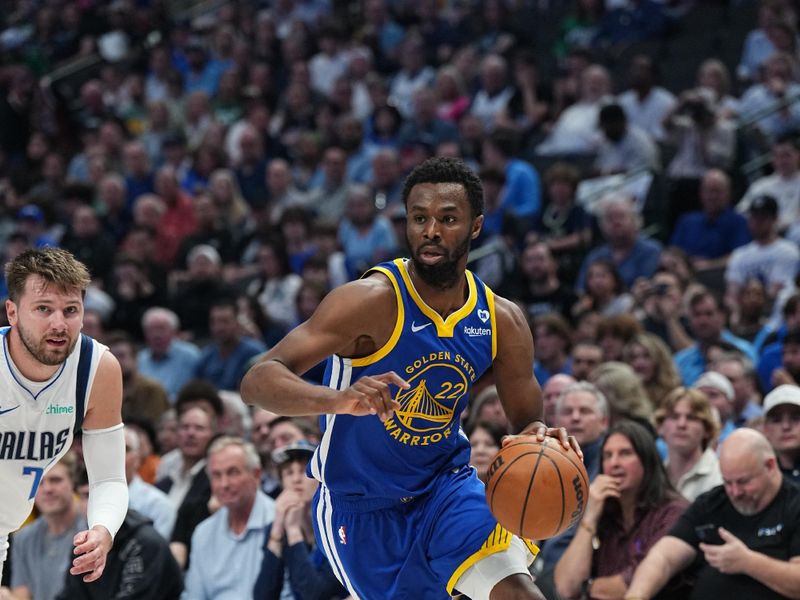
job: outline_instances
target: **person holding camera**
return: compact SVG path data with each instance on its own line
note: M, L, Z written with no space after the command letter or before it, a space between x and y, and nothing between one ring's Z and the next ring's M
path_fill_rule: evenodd
M742 428L733 432L721 446L720 465L724 483L699 496L679 519L670 532L654 545L636 570L624 598L628 600L650 599L658 593L670 579L697 564L694 586L686 598L693 600L724 597L757 600L800 597L800 489L782 476L773 450L765 437L755 429Z
M727 169L732 165L736 149L736 126L728 120L718 118L715 102L708 90L700 88L685 91L680 97L675 109L665 117L664 126L667 133L667 143L678 149L667 168L667 174L670 184L669 203L671 210L668 225L668 231L672 229L679 216L686 212L699 209L699 198L700 182L709 169Z
M693 340L687 330L689 325L682 309L682 298L685 291L678 277L669 271L658 271L649 281L644 279L637 281L632 290L638 305L642 307L641 323L646 331L659 337L668 344L673 353L692 346Z

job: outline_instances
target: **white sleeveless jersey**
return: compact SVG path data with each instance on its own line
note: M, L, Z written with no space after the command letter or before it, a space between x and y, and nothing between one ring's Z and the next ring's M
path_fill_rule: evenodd
M22 525L32 509L35 495L42 477L71 447L76 420L82 423L94 379L101 356L107 347L84 335L80 335L75 347L59 370L47 382L33 382L24 378L13 364L8 349L7 333L11 330L7 327L0 330L0 535L14 531Z

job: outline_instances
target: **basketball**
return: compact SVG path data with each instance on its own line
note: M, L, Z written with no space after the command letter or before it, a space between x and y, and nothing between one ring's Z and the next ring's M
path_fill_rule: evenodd
M567 450L555 438L546 438L541 444L534 436L513 441L500 450L489 468L486 489L486 499L491 511L500 524L509 531L525 539L540 540L558 535L580 520L588 500L589 479L581 459L572 448Z

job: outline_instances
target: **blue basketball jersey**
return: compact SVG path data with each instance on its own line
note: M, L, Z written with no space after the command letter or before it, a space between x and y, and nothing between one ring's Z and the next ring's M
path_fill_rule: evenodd
M309 472L335 495L393 499L417 497L428 492L438 474L469 464L470 443L460 428L460 416L468 401L472 385L491 364L496 353L494 294L474 275L467 270L468 298L460 309L444 319L426 304L415 289L409 275L407 260L399 259L375 267L367 273L380 272L388 278L396 291L397 319L389 340L373 354L360 358L329 357L324 383L335 389L345 389L361 377L394 371L411 385L407 390L393 388L400 409L385 424L377 416L325 415L321 417L322 440L309 466Z

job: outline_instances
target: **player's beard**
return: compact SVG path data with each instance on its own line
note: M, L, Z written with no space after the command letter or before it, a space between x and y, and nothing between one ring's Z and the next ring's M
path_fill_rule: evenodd
M44 365L51 366L57 366L63 363L73 350L77 342L77 337L71 340L67 333L59 335L45 335L40 340L36 340L33 335L26 331L21 322L17 322L17 328L21 341L30 354L38 361ZM62 339L66 339L68 343L61 349L57 350L48 350L46 341L48 337L52 337Z
M468 233L462 241L450 252L438 244L423 244L412 252L411 258L416 274L429 286L443 290L448 289L456 285L462 275L458 268L458 263L462 257L466 255L469 250L472 236ZM419 260L418 256L424 248L432 246L445 252L443 259L436 264L428 265ZM410 241L406 235L407 247L412 247Z

